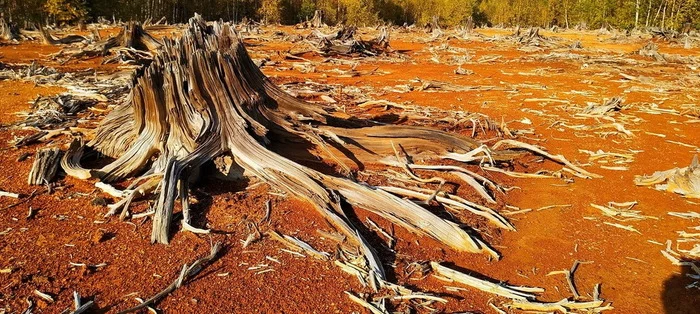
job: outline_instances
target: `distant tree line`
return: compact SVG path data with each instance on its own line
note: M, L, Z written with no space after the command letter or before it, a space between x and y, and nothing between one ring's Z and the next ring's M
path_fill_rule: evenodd
M441 26L477 25L564 27L579 27L588 28L611 27L626 29L650 27L662 27L672 29L687 27L700 28L700 0L201 0L197 1L185 0L0 0L0 12L6 20L14 22L71 23L96 21L100 17L119 20L157 20L164 16L169 23L184 22L196 12L201 14L208 20L220 19L238 22L245 18L270 23L294 24L311 18L316 10L323 12L323 21L331 26L339 23L359 25L374 25L381 23L425 25L437 20Z

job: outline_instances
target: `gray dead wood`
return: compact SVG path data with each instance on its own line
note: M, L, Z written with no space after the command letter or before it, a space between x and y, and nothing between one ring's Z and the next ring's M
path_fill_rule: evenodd
M328 56L340 55L353 56L372 56L381 55L393 52L389 44L390 38L390 34L387 27L381 27L379 36L373 39L369 40L356 39L356 35L358 28L354 26L344 26L334 34L324 34L318 30L314 30L306 39L314 44L321 55Z
M312 28L320 28L324 26L322 19L323 12L320 10L316 10L314 13L314 15L310 23Z
M35 133L24 137L15 142L14 147L18 148L30 145L39 142L40 139L48 134L50 132L45 131L42 131Z
M8 23L6 22L4 17L0 17L0 39L8 41L12 41L19 40L20 38L19 30L17 26L13 23Z
M28 177L28 184L33 185L41 185L49 183L53 180L57 172L58 166L61 159L61 152L59 148L45 148L37 151L34 162Z
M80 314L84 313L94 306L94 301L89 301L85 303L82 303L81 297L79 293L75 290L73 294L74 300L74 311L70 312L72 314Z
M150 63L150 52L156 50L162 45L161 41L155 38L145 31L139 23L135 22L130 22L123 26L118 34L102 41L95 42L83 47L73 48L67 48L53 55L54 58L59 58L66 57L69 59L74 59L86 57L108 56L113 49L119 48L122 53L122 60L133 60L143 64Z
M56 45L63 45L76 43L83 42L88 40L86 37L78 35L71 34L61 38L57 38L51 34L49 32L47 29L40 25L39 24L39 29L41 37L45 44Z

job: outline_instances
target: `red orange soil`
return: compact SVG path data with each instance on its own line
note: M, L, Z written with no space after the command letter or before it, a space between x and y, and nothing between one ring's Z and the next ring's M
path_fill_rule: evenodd
M18 120L17 114L28 111L31 106L30 101L33 101L38 95L53 95L62 92L63 88L52 86L36 86L33 82L0 81L0 95L2 103L0 107L0 124L6 124L14 122Z
M684 288L690 281L659 252L663 247L649 242L678 238L676 232L698 223L666 215L670 211L698 211L698 203L675 195L633 185L634 176L687 165L698 150L666 141L670 140L700 146L697 124L685 123L685 117L647 114L637 109L645 103L658 103L660 107L680 110L684 104L698 105L700 86L661 94L641 90L627 92L632 86L654 88L654 83L677 84L686 75L699 75L698 71L679 65L613 68L603 65L583 66L581 61L540 61L524 57L548 52L521 52L514 45L452 40L450 46L466 48L473 61L484 55L502 55L495 63L463 65L475 74L461 77L452 73L457 66L433 62L426 48L437 43L422 43L403 34L391 44L396 50L404 50L409 59L400 63L360 60L359 72L377 71L357 77L342 77L326 71L335 68L350 70L350 65L317 64L317 74L263 68L277 82L304 81L372 88L371 98L484 113L496 120L508 122L511 129L535 128L528 141L585 164L588 157L578 149L611 151L640 150L626 172L607 170L591 163L586 169L605 176L601 179L577 179L571 185L556 179L515 179L492 174L499 184L520 187L509 192L498 201L522 208L540 208L551 205L569 205L510 216L518 231L502 233L465 214L456 218L477 228L504 257L499 261L489 261L485 256L456 253L429 239L418 238L396 226L396 256L381 250L383 260L395 266L389 276L400 283L444 296L450 303L436 306L445 312L468 311L491 313L488 302L500 303L492 296L472 289L451 293L435 278L405 278L404 267L410 262L424 260L443 261L478 274L518 285L546 287L542 300L556 301L571 296L562 275L547 276L548 272L570 268L575 260L592 261L579 267L575 279L582 296L591 294L596 283L602 283L602 297L612 302L614 313L690 313L700 308L698 290ZM71 293L75 290L95 301L101 311L112 312L137 304L133 297L145 298L158 292L175 278L181 266L207 253L211 241L223 241L226 247L223 256L196 278L157 304L165 313L345 313L365 311L345 297L344 290L362 291L357 280L331 263L296 257L281 251L278 243L265 239L242 250L240 242L248 235L245 222L263 217L266 199L273 198L270 228L298 237L324 251L334 252L334 243L316 232L330 228L305 202L269 195L264 187L245 191L245 185L211 180L200 184L193 192L203 213L196 215L195 225L206 224L218 232L206 237L178 231L169 246L149 244L150 223L130 222L102 218L105 209L90 203L99 194L91 184L66 177L54 193L41 193L26 203L7 208L18 200L0 197L0 232L8 230L0 236L0 269L13 269L10 273L0 273L0 312L21 313L34 288L54 296L55 304L38 303L43 312L55 313L71 306ZM555 98L568 100L573 106L617 96L624 96L632 114L644 120L630 127L635 137L578 137L585 133L551 126L550 119L533 113L531 109L568 119L572 113L558 103L525 102L529 98ZM15 129L0 130L0 190L28 195L42 187L28 187L25 180L33 159L17 162L16 157L37 147L14 149L10 145ZM34 87L32 82L1 81L0 120L4 125L18 118L12 113L25 109L36 94L60 93L60 87ZM630 222L641 234L604 225L609 220L589 205L611 202L638 201L643 214L659 218ZM405 93L382 91L383 87L407 84L416 77L467 86L520 86L517 93L502 90L455 92L413 91ZM639 50L644 41L613 45L591 33L566 33L558 34L542 33L582 41L588 55L601 56ZM11 63L46 62L44 55L57 49L32 42L0 47L0 62ZM272 41L251 47L253 55L272 55L272 60L282 60L277 51L291 47L289 43ZM652 79L651 85L640 81L621 81L618 72ZM74 62L71 69L94 67L100 60ZM265 263L272 271L260 274L248 268ZM71 266L70 262L106 266L95 269ZM101 243L92 240L101 229L109 238ZM660 43L660 52L676 53L677 48ZM387 221L368 215L386 229L392 229ZM30 206L37 214L26 219ZM367 214L360 209L357 214L362 220ZM666 133L665 139L648 133ZM698 48L683 53L700 54ZM525 117L533 124L519 123ZM528 88L524 83L545 88ZM305 56L317 62L321 57ZM583 119L580 124L596 124Z

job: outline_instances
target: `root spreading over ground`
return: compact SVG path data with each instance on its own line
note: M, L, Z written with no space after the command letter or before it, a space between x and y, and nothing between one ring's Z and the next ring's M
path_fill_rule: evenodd
M60 162L67 174L82 179L97 178L105 183L134 179L130 187L121 193L122 199L110 207L110 214L129 215L129 207L133 200L153 194L157 200L153 209L152 242L168 243L174 228L176 202L181 204L182 229L203 234L210 231L192 225L188 194L190 183L201 174L201 167L219 157L230 161L226 168L238 172L238 176L254 177L289 195L308 201L329 221L364 258L370 281L383 283L386 278L382 263L360 231L362 227L349 211L352 207L370 211L418 235L432 238L457 251L489 254L496 258L500 255L473 233L454 222L439 217L423 206L435 203L467 211L486 218L496 226L508 230L515 230L508 220L490 208L441 191L444 180L440 174L456 177L475 189L487 202L494 203L492 194L500 188L487 178L459 166L413 164L411 157L421 156L421 160L432 160L436 163L448 159L464 163L480 163L494 169L528 153L540 155L566 166L568 171L580 177L596 176L574 165L559 155L551 155L540 148L506 138L489 147L474 139L429 128L401 125L390 125L370 120L338 118L328 109L296 99L273 84L254 64L236 33L228 23L208 24L195 16L180 38L163 40L151 63L136 75L128 101L114 110L102 121L93 139L85 145L77 138ZM381 161L392 166L403 168L420 188L400 186L373 186L357 181L351 168ZM282 155L285 148L302 147L319 152L320 157L336 165L337 172L314 169ZM101 168L88 169L81 165L85 155L95 151L115 159ZM415 174L415 170L437 172L437 177L425 179Z

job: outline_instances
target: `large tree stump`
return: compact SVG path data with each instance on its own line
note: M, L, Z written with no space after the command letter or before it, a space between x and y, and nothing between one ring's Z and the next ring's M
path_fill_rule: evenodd
M386 125L370 120L338 118L322 107L296 99L273 84L254 64L231 25L219 22L208 25L196 16L178 39L164 39L151 64L137 75L128 102L114 109L101 123L93 140L85 145L76 140L63 158L62 165L67 174L83 179L94 178L107 182L137 177L125 199L111 207L111 213L126 212L131 200L153 193L157 196L151 240L158 243L168 243L173 225L175 203L181 202L183 230L204 233L209 231L191 226L188 193L191 180L204 164L225 155L248 176L253 176L290 195L308 201L364 255L375 275L384 278L382 265L352 219L346 216L351 207L370 211L420 236L430 237L458 251L487 253L497 257L497 253L454 222L441 218L406 197L427 202L447 202L488 218L501 228L514 229L507 220L490 209L460 198L449 199L445 193L410 190L393 187L378 188L356 181L348 164L397 157L393 162L411 172L408 160L399 157L397 147L406 154L435 160L452 159L465 162L508 161L523 155L522 151L498 148L505 145L522 149L532 146L519 146L516 141L500 142L490 149L474 139L431 129L402 125ZM280 154L283 149L305 147L337 165L338 174L333 175L310 168ZM80 165L82 153L93 150L116 159L100 169L84 169ZM462 173L465 181L486 192L479 182L488 185L489 180L463 168L452 166L433 170ZM442 179L418 180L420 182L433 183Z
M4 17L0 17L0 39L2 39L8 41L17 40L20 38L19 34L19 30L15 23L8 23L6 22Z

